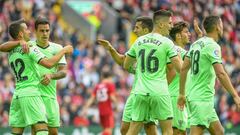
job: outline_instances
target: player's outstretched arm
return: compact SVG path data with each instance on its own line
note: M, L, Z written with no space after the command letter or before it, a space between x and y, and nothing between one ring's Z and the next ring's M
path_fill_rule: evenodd
M219 79L220 82L223 86L232 96L234 100L238 111L240 111L240 99L237 92L234 88L226 72L223 67L223 65L219 63L215 63L213 66L218 79Z
M125 55L120 54L117 52L115 48L113 48L109 41L103 39L99 39L97 40L99 44L103 46L106 50L110 52L111 55L114 60L118 65L123 66L124 58L125 60Z
M185 95L185 86L186 82L187 74L190 68L190 59L187 57L185 57L184 62L181 69L180 76L180 87L178 101L178 106L182 111L185 105L186 100Z
M9 41L4 43L0 45L0 51L3 52L8 52L20 45L21 45L24 53L28 53L29 52L29 48L27 42L23 40L19 40L17 41Z
M70 45L65 46L59 53L58 53L52 57L50 58L45 58L41 60L40 60L39 64L47 68L52 68L65 54L72 54L73 50L73 47Z

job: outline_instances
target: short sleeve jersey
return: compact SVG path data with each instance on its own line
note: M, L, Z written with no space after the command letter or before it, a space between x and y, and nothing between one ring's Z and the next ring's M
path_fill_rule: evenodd
M136 58L137 62L136 70L137 74L136 83L134 90L134 94L149 95L157 96L160 95L169 95L168 86L166 78L166 69L167 59L170 58L177 56L177 53L175 49L174 50L174 45L172 41L166 37L156 33L149 33L149 34L139 37L135 42L127 53L127 55L131 57Z
M30 49L28 54L24 53L23 52L21 47L20 46L15 48L9 52L8 58L10 66L14 75L15 75L16 89L14 93L14 95L19 97L34 96L40 96L40 92L39 88L40 78L39 73L37 69L36 64L33 63L39 63L41 59L45 57L39 50L36 46L34 46L30 45Z
M207 37L202 37L192 44L190 49L187 55L190 59L191 63L190 73L189 77L187 90L188 94L188 97L189 101L197 100L206 101L212 101L214 97L215 91L214 89L216 76L214 71L213 64L218 63L222 63L221 50L220 46L211 38Z
M46 57L50 58L59 52L63 47L61 45L51 42L49 42L49 45L47 47L43 48L38 45L37 45L36 41L30 41L34 46L38 47L38 48ZM41 95L47 97L54 98L55 100L56 96L56 85L57 81L55 80L51 80L49 84L47 86L40 84ZM50 69L43 67L45 66L38 65L38 70L41 76L43 76L45 74L49 74L56 73L58 70L58 65L66 65L66 60L63 56L56 66Z

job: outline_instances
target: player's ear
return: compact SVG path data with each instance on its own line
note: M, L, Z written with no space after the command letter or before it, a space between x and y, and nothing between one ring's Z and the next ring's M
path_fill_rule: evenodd
M176 39L180 39L181 38L181 34L179 33L176 34Z
M145 28L143 29L144 33L149 33L149 29L147 28Z
M23 34L23 32L21 31L19 31L18 38L21 39L24 37Z

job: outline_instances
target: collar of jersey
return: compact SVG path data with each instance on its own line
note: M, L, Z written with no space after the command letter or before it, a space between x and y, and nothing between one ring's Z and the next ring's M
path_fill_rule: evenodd
M45 47L41 47L40 45L36 44L37 46L43 49L45 49L49 47L50 45L49 44Z

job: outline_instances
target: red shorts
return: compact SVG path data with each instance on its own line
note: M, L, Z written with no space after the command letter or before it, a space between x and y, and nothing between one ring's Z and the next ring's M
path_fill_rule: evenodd
M100 122L103 128L114 128L114 116L112 115L100 115Z

